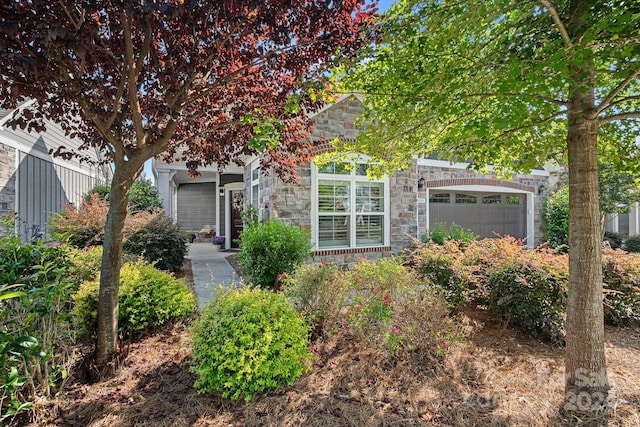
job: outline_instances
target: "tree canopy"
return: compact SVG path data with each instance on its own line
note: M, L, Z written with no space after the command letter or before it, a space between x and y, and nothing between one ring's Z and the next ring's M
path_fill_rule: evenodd
M574 69L591 60L594 66L593 86L597 100L593 115L598 120L601 161L610 161L635 173L640 173L640 147L637 141L640 130L637 120L640 116L640 6L621 1L585 2L527 0L523 2L470 0L454 2L406 0L395 4L379 23L381 42L366 53L368 59L344 78L346 87L366 93L367 114L363 121L371 131L358 141L357 149L387 163L391 169L409 164L413 156L437 154L444 159L454 161L472 160L472 167L482 171L489 163L504 171L528 171L553 158L566 165L567 114L574 83ZM572 38L565 29L558 31L557 22L567 23L572 9L583 3L588 9L581 18L581 34L579 39Z

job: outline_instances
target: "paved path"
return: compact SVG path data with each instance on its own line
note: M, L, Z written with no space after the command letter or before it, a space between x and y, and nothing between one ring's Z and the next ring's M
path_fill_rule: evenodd
M219 284L230 285L235 282L239 283L239 277L226 259L231 253L214 249L214 246L210 243L194 243L189 244L187 258L191 259L194 285L198 302L200 308L204 307L212 298L212 289Z

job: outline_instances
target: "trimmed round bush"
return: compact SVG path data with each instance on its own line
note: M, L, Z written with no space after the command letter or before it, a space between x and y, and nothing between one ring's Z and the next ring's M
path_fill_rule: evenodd
M295 226L286 224L273 220L266 221L268 222L251 225L242 232L240 238L240 251L238 255L238 262L249 276L252 282L264 288L271 288L275 286L277 278L282 272L291 272L297 266L301 264L307 259L311 257L311 246L308 234Z
M313 355L308 351L309 339L309 328L284 295L257 288L243 287L221 290L213 301L204 309L201 318L194 330L193 365L191 370L198 375L195 386L200 393L221 392L222 396L235 400L241 398L250 401L254 393L284 385L292 385L301 374L309 369L307 363Z
M127 239L123 245L123 249L127 254L141 256L149 263L154 263L158 269L170 271L175 271L181 268L188 250L187 247L188 235L183 231L179 225L173 222L171 218L163 214L158 214L147 223L132 233Z
M148 264L139 261L134 263L125 263L121 270L119 294L119 331L124 332L131 332L140 331L146 328L163 325L171 320L186 317L193 313L196 308L196 298L183 281L175 278L172 274L161 271ZM97 328L97 311L99 284L99 277L95 280L84 282L74 297L76 318L78 322L90 336L95 336Z

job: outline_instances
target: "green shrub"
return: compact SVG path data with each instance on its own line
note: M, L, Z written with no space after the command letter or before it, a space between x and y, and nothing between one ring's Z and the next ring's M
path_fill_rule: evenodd
M351 286L351 277L349 272L342 270L334 264L323 263L319 265L313 264L302 265L296 268L291 272L280 279L283 283L281 287L284 294L292 300L297 310L301 312L312 327L314 333L318 336L329 333L337 327L337 321L340 317L344 299Z
M562 341L564 334L564 317L568 276L565 271L548 267L543 263L534 260L520 259L491 272L489 279L490 300L489 311L493 314L500 316L511 324L527 331L532 335L549 339L553 341Z
M604 241L609 243L610 248L613 249L618 249L622 247L623 245L624 240L624 236L622 234L611 232L605 232L604 235Z
M178 224L174 223L171 218L163 214L157 214L148 222L140 228L129 235L124 244L123 248L126 254L141 256L149 263L155 262L155 266L162 270L175 271L181 268L188 250L187 246L188 236L181 228Z
M567 185L561 187L550 196L544 204L542 215L544 223L545 240L549 242L549 245L553 248L557 248L568 245L568 235L569 225L568 221L569 205L569 190Z
M70 322L70 294L74 285L67 279L72 266L64 248L43 246L41 242L23 245L18 235L10 233L0 239L0 425L21 411L31 408L28 402L38 396L51 396L62 387L67 377L66 373L71 363L69 347L74 343L74 329ZM14 230L16 217L6 218L5 230Z
M627 252L634 253L640 253L640 236L633 236L627 238L624 243L624 248Z
M640 321L640 257L628 254L620 250L605 250L603 254L604 310L605 322L614 325L625 325Z
M454 223L448 226L446 223L439 223L432 228L426 231L422 239L423 242L428 242L430 241L438 244L443 245L445 241L452 241L461 242L466 244L478 239L478 236L471 229L465 229L459 225Z
M196 301L195 297L182 280L176 279L173 275L159 270L148 264L139 261L134 263L125 263L121 270L119 294L119 331L129 333L164 324L171 320L185 317L193 313L196 307ZM97 309L99 285L99 277L95 280L83 283L73 298L76 304L74 309L78 322L89 336L95 336L97 324Z
M511 236L506 237L485 239L473 242L466 246L463 252L450 248L447 252L462 264L465 277L469 281L467 285L466 296L471 304L487 309L489 302L489 296L488 279L491 272L509 263L514 262L524 256L527 250L521 241Z
M89 204L92 200L95 194L101 200L108 201L110 190L110 186L108 185L101 184L94 187L86 194L84 196L83 200Z
M142 176L134 181L130 189L127 204L130 212L134 212L145 211L151 213L157 213L162 207L162 205L157 188L153 185L151 181ZM100 200L109 201L110 185L101 185L96 186L87 193L84 197L84 202L90 202L95 194Z
M458 307L464 305L468 301L467 290L470 284L468 276L460 259L461 252L457 242L446 242L443 247L429 243L422 244L416 247L412 253L412 261L418 274L429 281L431 285L440 290L448 304L452 307Z
M74 284L76 291L83 282L95 280L100 271L103 251L102 246L97 246L80 249L69 247L67 251L70 259L74 265L69 274L69 280Z
M209 306L205 308L194 332L194 351L192 371L199 376L194 386L202 393L218 391L227 398L251 400L253 394L285 384L290 385L304 372L309 369L306 363L312 358L307 348L309 328L284 295L264 290L244 287L221 291Z
M291 272L296 266L301 264L311 256L311 246L308 234L304 232L295 226L289 225L273 220L249 226L242 231L240 238L240 251L238 255L238 262L254 283L266 288L275 286L278 275L284 272Z
M144 177L139 177L131 186L128 198L128 207L131 212L145 211L151 213L158 212L162 207L162 203L159 194L158 189L154 186L152 182Z

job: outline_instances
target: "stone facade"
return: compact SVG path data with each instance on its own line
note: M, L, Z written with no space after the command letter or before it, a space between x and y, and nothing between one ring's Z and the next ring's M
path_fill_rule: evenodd
M16 150L13 148L4 144L0 143L0 217L16 211L15 210L16 192L15 186L16 178L15 173L16 157Z

